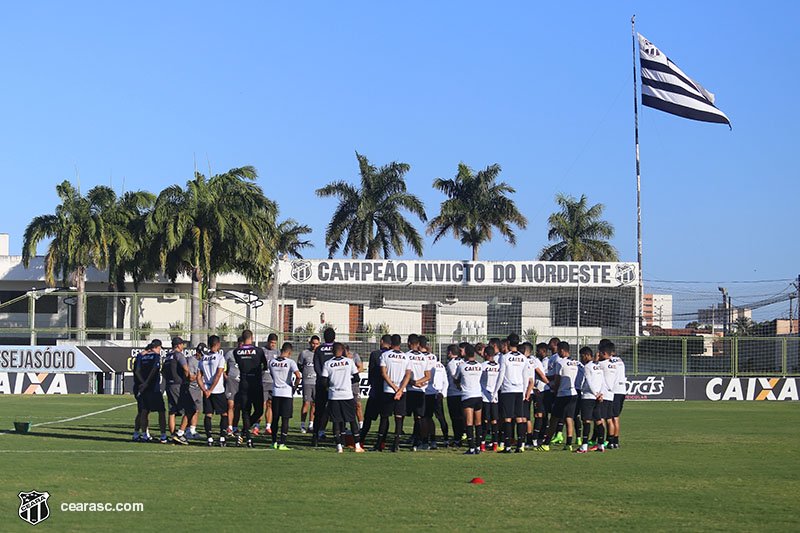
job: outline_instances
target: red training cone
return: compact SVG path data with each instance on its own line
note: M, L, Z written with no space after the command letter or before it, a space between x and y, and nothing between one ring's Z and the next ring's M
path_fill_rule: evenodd
M480 477L475 477L477 478L473 478L470 482L472 484L484 484L484 479Z

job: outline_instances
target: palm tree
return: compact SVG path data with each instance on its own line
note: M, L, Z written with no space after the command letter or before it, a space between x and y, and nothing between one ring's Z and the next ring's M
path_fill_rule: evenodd
M309 226L297 223L294 219L290 218L281 222L277 228L278 239L277 250L278 254L285 254L290 257L299 258L303 258L301 253L304 248L313 247L311 241L302 239L301 237L312 232L312 230Z
M444 193L448 198L442 202L439 214L428 223L427 233L434 236L434 243L449 233L463 244L472 248L472 260L477 261L481 244L492 240L494 228L512 245L516 245L516 237L512 225L525 230L528 220L522 215L509 195L514 193L515 189L504 182L495 182L501 170L500 164L493 164L476 173L464 163L460 163L454 179L435 179L432 186Z
M36 256L37 244L45 239L51 239L45 258L45 279L48 285L55 286L59 275L63 284L67 284L69 278L73 279L78 292L76 305L78 340L84 340L86 325L85 285L87 269L91 266L101 269L107 268L109 257L109 244L113 238L113 232L107 230L106 223L102 215L104 192L94 189L86 196L82 196L78 190L74 188L70 182L65 180L55 188L61 203L57 206L54 214L37 216L30 222L25 230L22 263L27 269L32 258Z
M404 176L410 168L408 164L395 162L379 167L370 164L367 157L356 152L361 180L360 187L341 181L335 181L315 191L319 197L336 197L340 201L326 230L326 244L331 258L339 250L355 258L363 253L367 259L389 258L392 253L403 254L406 242L417 255L422 255L422 240L420 234L404 215L403 210L417 216L424 223L427 219L423 204L418 197L407 192Z
M157 251L160 265L167 277L174 281L179 274L190 275L192 283L191 310L191 344L200 343L201 315L201 286L207 278L214 286L217 273L236 271L260 282L269 270L274 253L276 204L265 197L260 187L255 182L257 175L255 169L249 166L235 169L207 178L199 173L182 188L175 184L160 192L147 224L148 230L153 236L152 248Z
M755 333L757 324L754 323L750 317L742 316L737 318L734 324L735 332L734 334L738 336L750 336Z
M604 204L598 204L588 207L588 200L583 194L578 201L574 197L558 194L555 199L561 210L550 215L548 222L548 240L557 242L543 248L539 256L539 260L552 261L618 261L618 254L616 249L607 241L615 235L613 225L601 219L604 208Z
M138 280L136 273L142 271L140 251L146 243L142 232L145 218L155 201L155 195L145 191L129 191L118 197L112 188L97 185L86 194L91 202L99 206L101 216L104 222L108 241L108 291L112 293L125 291L125 275L131 273L138 290ZM115 328L124 328L125 300L110 297L108 304L109 323ZM114 321L115 312L117 317Z

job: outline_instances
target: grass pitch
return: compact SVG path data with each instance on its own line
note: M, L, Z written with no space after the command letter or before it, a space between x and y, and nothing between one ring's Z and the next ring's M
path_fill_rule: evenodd
M51 514L36 530L140 531L197 529L215 531L274 529L313 530L516 530L647 531L656 530L797 531L800 527L800 452L796 446L800 424L799 403L737 402L626 403L623 415L622 449L584 455L561 452L466 456L455 450L337 455L331 446L311 449L308 435L299 435L299 407L292 424L292 452L268 450L263 440L257 449L207 449L202 441L188 447L130 443L134 404L68 422L63 420L132 403L130 396L0 396L0 431L12 427L13 420L28 420L35 424L29 435L0 434L0 530L25 532L32 527L17 517L20 491L48 491ZM61 512L64 502L143 502L144 512ZM486 480L485 485L469 485L469 479L479 476Z

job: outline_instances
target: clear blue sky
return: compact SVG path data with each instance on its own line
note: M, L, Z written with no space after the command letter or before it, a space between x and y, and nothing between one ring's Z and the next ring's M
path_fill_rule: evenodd
M800 271L800 253L794 243L800 206L796 148L800 109L798 98L798 2L775 2L757 9L728 2L589 2L555 6L539 2L252 2L230 6L215 2L101 3L21 2L6 6L0 21L4 103L0 133L0 174L6 203L0 231L10 233L12 253L20 253L23 229L33 216L53 210L56 182L80 176L81 188L110 183L116 188L157 190L190 179L195 157L201 171L217 172L249 163L258 168L263 189L280 204L282 213L314 227L312 256L324 257L324 230L335 201L316 199L313 190L333 179L357 180L356 149L377 164L399 159L410 164L409 187L423 199L432 215L443 198L429 186L434 177L452 177L460 160L476 168L498 162L530 222L514 250L498 240L482 249L481 259L531 259L546 242L546 221L559 191L606 204L606 217L617 227L614 242L624 260L636 260L630 15L637 13L637 28L685 71L717 95L717 104L731 119L734 127L693 122L645 108L640 114L646 280L751 280L791 278ZM781 290L787 283L740 285L731 292L741 304ZM449 238L425 249L427 258L469 258L469 250ZM701 287L704 295L716 294L716 284ZM675 285L650 282L652 290ZM786 314L785 303L771 315Z

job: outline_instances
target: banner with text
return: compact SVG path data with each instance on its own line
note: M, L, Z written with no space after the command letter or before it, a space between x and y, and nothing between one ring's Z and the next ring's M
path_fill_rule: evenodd
M397 260L348 260L344 259L310 260L299 259L289 262L281 262L279 266L279 283L283 285L328 285L332 284L365 285L406 285L410 284L442 286L510 286L533 287L611 287L636 286L638 279L638 267L636 263L602 262L560 262L510 261L496 262Z
M47 372L54 373L73 373L100 372L99 368L76 346L64 345L60 346L0 346L0 372L39 373Z
M737 401L780 401L791 400L796 401L800 400L800 396L798 392L798 378L778 378L756 377L723 378L719 377L710 378L686 377L686 400Z
M0 372L0 394L26 395L39 394L51 395L56 394L84 394L90 392L89 384L90 376L85 374L44 373L21 372Z
M684 376L635 376L628 378L626 385L626 400L685 400Z

